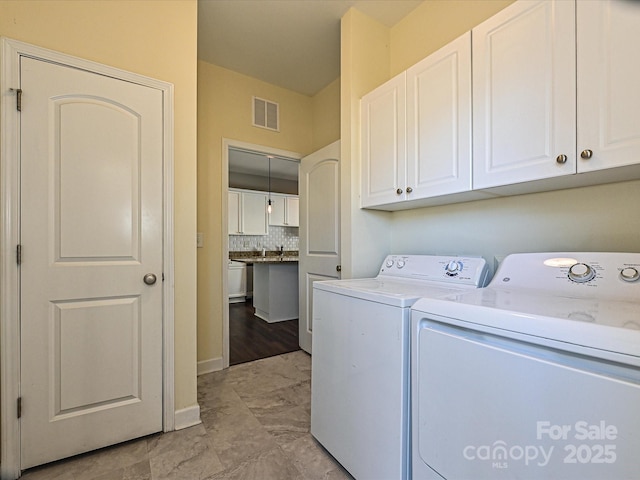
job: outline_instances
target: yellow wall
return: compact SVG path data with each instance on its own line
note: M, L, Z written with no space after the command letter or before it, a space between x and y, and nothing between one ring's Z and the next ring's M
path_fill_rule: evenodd
M173 83L175 87L175 382L175 409L182 409L196 405L196 265L195 242L196 220L196 100L197 0L91 0L77 1L47 0L1 0L0 5L0 35Z
M390 77L400 73L496 13L515 0L429 0L422 3L407 16L391 28L390 32L391 44L391 54Z
M332 143L340 138L340 78L337 78L314 96L312 100L313 128L313 152Z
M346 278L373 275L378 266L373 264L390 249L390 232L388 225L390 214L359 209L360 197L360 112L359 101L362 96L389 79L390 52L389 45L389 29L352 7L343 17L341 23L341 219L341 254L342 276Z
M312 152L314 129L313 98L284 89L206 62L199 61L198 69L198 231L204 233L204 247L198 249L198 361L216 360L222 357L222 332L223 310L229 307L222 294L222 278L227 275L227 265L223 258L224 241L222 223L224 217L222 213L224 176L222 161L223 138L294 152L304 155ZM280 133L252 126L252 99L254 95L280 104ZM318 125L319 138L326 138L330 130ZM336 116L331 113L322 113L317 116L322 120ZM325 94L331 95L331 84Z

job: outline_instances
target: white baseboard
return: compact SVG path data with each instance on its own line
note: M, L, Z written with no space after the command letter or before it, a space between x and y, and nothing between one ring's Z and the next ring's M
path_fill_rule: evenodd
M197 364L197 376L204 374L219 371L223 369L223 361L222 357L221 357L200 361Z
M175 411L175 430L179 430L200 424L201 423L200 414L200 408L198 404L179 410Z

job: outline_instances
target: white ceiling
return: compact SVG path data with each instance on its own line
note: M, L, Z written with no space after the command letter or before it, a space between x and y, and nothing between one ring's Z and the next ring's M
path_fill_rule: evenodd
M340 73L340 20L349 8L354 7L389 27L394 25L420 4L423 0L198 0L198 59L310 96L315 94L338 77Z

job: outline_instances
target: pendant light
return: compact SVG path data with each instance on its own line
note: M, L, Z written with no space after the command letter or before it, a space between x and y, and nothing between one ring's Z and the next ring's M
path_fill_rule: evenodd
M272 156L268 156L268 195L267 214L271 214L272 210L271 191L271 162Z

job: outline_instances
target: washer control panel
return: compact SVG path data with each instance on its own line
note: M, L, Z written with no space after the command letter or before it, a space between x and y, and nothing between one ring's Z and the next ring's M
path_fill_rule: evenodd
M379 276L390 276L443 282L484 286L488 283L488 267L486 261L480 257L442 256L430 255L389 255L383 262L379 272Z
M511 288L525 288L546 291L559 295L563 294L582 297L595 296L636 301L640 301L640 253L578 252L563 253L535 253L515 254L507 256L500 265L492 283Z

